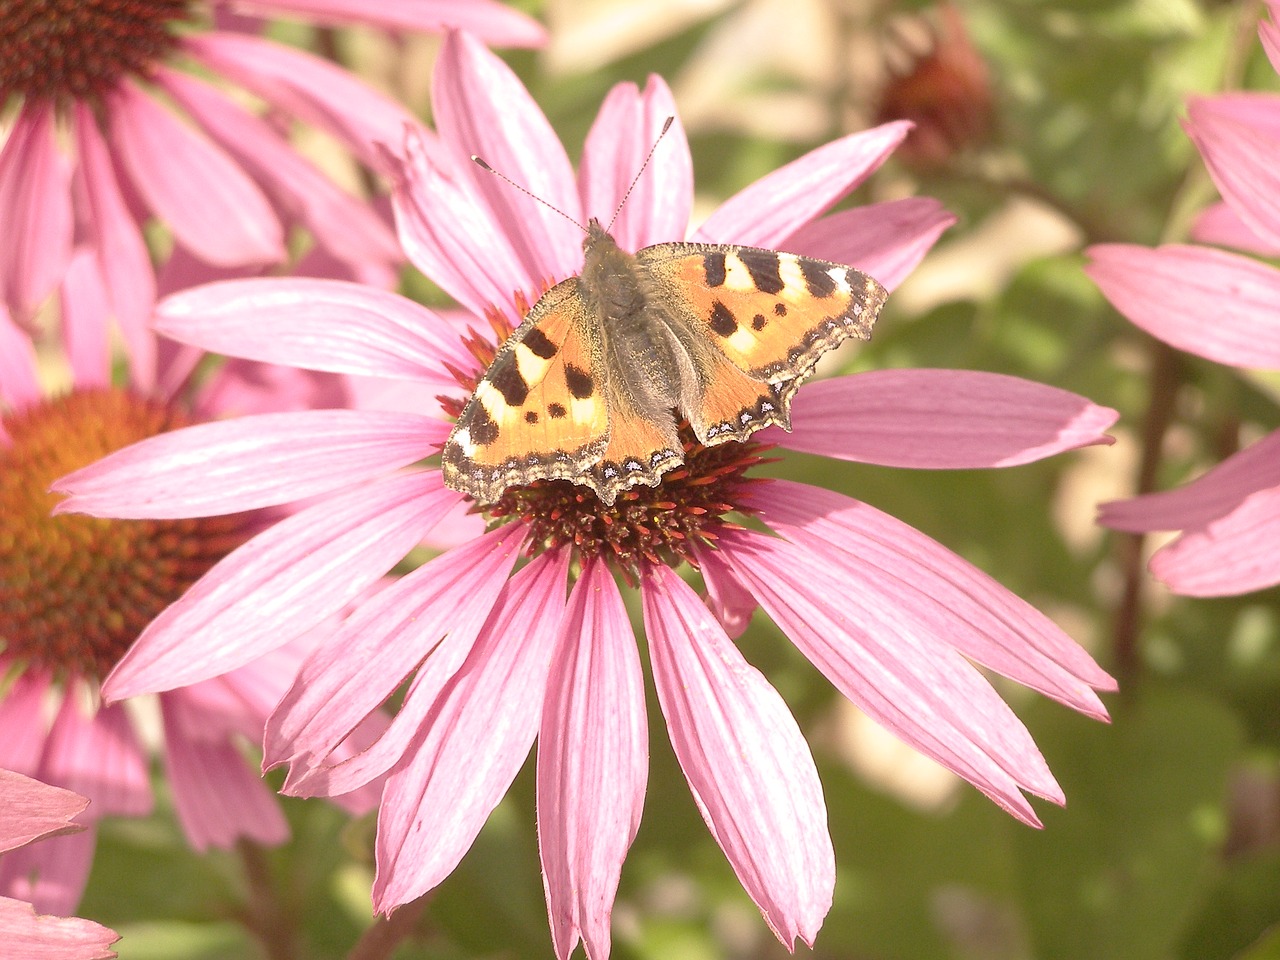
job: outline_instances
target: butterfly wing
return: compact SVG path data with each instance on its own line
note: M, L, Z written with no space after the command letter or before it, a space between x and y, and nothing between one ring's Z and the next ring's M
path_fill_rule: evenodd
M821 356L849 338L866 339L888 293L878 282L853 267L759 248L712 244L669 243L644 248L635 255L661 294L667 320L693 356L702 386L699 396L687 400L684 412L703 444L741 440L770 423L789 429L789 406L796 389L810 375Z
M602 456L609 442L609 417L604 349L599 327L589 315L574 277L549 289L502 346L459 417L442 451L442 470L446 484L482 502L493 502L511 485L556 478L580 479Z

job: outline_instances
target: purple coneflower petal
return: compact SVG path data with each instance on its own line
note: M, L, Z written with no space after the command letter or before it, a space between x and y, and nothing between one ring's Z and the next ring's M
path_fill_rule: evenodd
M548 673L560 633L569 556L565 550L536 557L504 586L487 624L452 681L439 692L408 763L388 778L380 811L376 847L375 910L384 913L429 891L454 869L522 766L538 729Z
M294 763L285 791L301 795L346 793L389 769L403 757L435 699L466 658L487 619L524 542L524 531L505 527L433 559L365 600L305 664L266 726L264 764ZM420 663L422 668L391 725L379 742L357 757L331 766L324 760L363 719L379 706Z
M48 675L35 669L15 670L13 662L0 660L0 668L4 668L6 676L15 676L8 686L5 697L0 700L0 728L6 732L0 740L0 766L34 776L38 771L46 735L47 718L43 706L53 682Z
M116 87L110 101L111 140L136 190L154 214L166 223L180 243L206 261L219 266L250 266L285 260L282 228L271 205L253 181L227 154L127 80Z
M176 518L214 516L295 501L362 482L429 456L448 430L437 429L431 420L419 416L377 411L318 410L246 416L235 420L211 422L161 434L128 447L56 481L52 489L70 496L55 507L55 513L80 512L124 518Z
M649 167L636 179L667 117L677 117L673 96L662 77L651 75L642 94L634 84L621 83L613 87L603 102L585 142L578 174L583 210L603 223L624 250L634 251L646 245L684 238L692 210L694 176L686 134L677 118L656 149ZM634 190L620 210L619 206L634 182Z
M1202 247L1172 244L1153 249L1130 244L1106 244L1089 247L1086 252L1093 261L1084 269L1118 311L1142 329L1173 346L1218 362L1245 367L1280 368L1280 323L1276 323L1276 305L1280 303L1280 270L1238 254ZM1205 305L1213 304L1213 323L1206 322Z
M1270 242L1260 237L1242 221L1234 209L1224 202L1216 202L1201 212L1193 223L1190 233L1191 238L1200 243L1227 247L1264 257L1280 257L1280 242Z
M1272 243L1280 243L1280 172L1274 159L1280 154L1280 99L1273 94L1255 93L1232 93L1206 97L1190 97L1188 103L1188 119L1184 126L1197 147L1215 184L1225 200L1255 233Z
M1069 449L1111 441L1104 432L1119 415L1068 391L1006 375L972 371L917 369L876 370L814 382L800 391L792 406L792 434L773 427L761 434L761 438L789 449L860 462L908 468L961 469L1011 466L1031 462Z
M86 798L67 790L49 785L5 769L0 770L0 852L16 849L42 837L79 831L84 827L73 822L74 817L86 808L89 802Z
M828 571L821 557L796 544L748 531L730 531L721 537L721 551L706 556L728 564L749 587L777 625L839 690L880 725L973 784L1006 811L1028 825L1041 826L1038 817L1020 791L1027 790L1060 804L1064 796L1024 726L976 669L952 648L911 630L874 594L864 594L859 603L848 602L851 580Z
M558 280L578 273L582 264L582 230L571 221L582 221L582 212L573 169L556 132L519 79L505 63L469 34L453 31L447 35L436 66L433 93L434 118L442 141L462 157L476 153L495 169L544 202L540 203L474 165L462 168L501 225L527 275L535 281ZM557 207L564 215L545 206Z
M1255 492L1230 513L1199 528L1188 530L1172 544L1156 553L1150 564L1151 572L1178 593L1193 596L1223 596L1241 594L1280 583L1280 553L1275 549L1280 537L1280 486Z
M88 715L76 696L68 695L63 698L47 738L39 774L42 778L87 796L92 802L83 819L98 820L106 816L141 816L151 812L152 800L145 753L124 710L119 706L104 706Z
M669 567L649 566L642 588L644 620L658 697L676 754L702 816L733 867L739 879L782 944L792 950L797 937L811 945L832 902L835 866L821 786L807 743L785 703L763 676L747 663L693 591Z
M82 898L91 867L96 845L96 822L91 822L83 831L51 838L34 847L28 846L7 854L0 861L0 888L10 896L29 902L41 913L67 916L73 913ZM13 954L5 930L6 960ZM0 896L0 904L7 902Z
M759 604L750 591L733 573L727 565L716 563L702 565L701 571L707 593L706 604L730 638L735 639L741 635L749 625ZM707 553L706 548L697 552L699 559Z
M643 677L635 637L614 578L604 563L588 562L573 588L550 674L538 740L537 775L538 839L554 949L559 960L568 960L580 938L590 959L604 960L610 953L610 920L622 865L639 825L647 781L648 739Z
M72 253L73 225L69 167L59 152L55 139L54 110L42 104L22 106L0 154L0 210L5 211L5 242L0 245L0 299L24 321L56 286Z
M446 390L458 384L449 367L465 369L473 362L453 328L426 308L397 294L350 282L297 277L229 280L207 285L166 298L158 307L155 329L166 336L210 351L267 362L341 373L422 380Z
M1280 430L1221 462L1196 479L1179 488L1101 504L1098 522L1113 529L1135 532L1163 530L1179 530L1204 526L1233 512L1247 499L1259 491L1280 485Z
M908 121L896 121L865 131L847 136L818 148L758 180L721 204L695 232L692 239L713 242L728 242L770 248L775 248L851 191L884 162L911 129Z
M29 903L0 897L0 928L3 932L8 960L107 960L118 955L109 948L120 937L111 930L96 923L81 918L37 915Z
M264 16L299 15L314 23L339 26L351 24L380 26L394 30L442 32L449 28L466 29L491 46L504 47L538 47L546 43L546 31L537 21L506 5L492 0L399 0L371 5L365 0L237 0L235 9Z
M342 610L404 556L460 496L443 487L438 472L421 471L382 479L327 499L277 523L226 556L188 590L181 603L170 606L150 623L103 684L103 697L113 700L170 689L207 679L243 665L301 635ZM259 588L266 581L273 589L264 595Z
M1280 27L1273 21L1264 19L1260 22L1259 31L1260 39L1273 68L1280 73ZM1273 18L1280 17L1280 9L1273 3L1270 10Z
M914 197L844 210L811 222L782 242L780 248L790 252L853 266L873 277L890 290L894 289L919 263L945 230L956 222L956 218L932 198Z
M972 565L912 527L868 505L821 488L780 480L754 491L752 501L768 526L822 558L825 568L850 571L850 603L876 602L916 633L951 646L975 662L1100 720L1108 716L1093 689L1115 690L1116 682L1052 621ZM875 602L857 597L865 591L877 598Z
M78 389L89 389L108 386L111 380L111 351L108 321L109 297L94 253L86 248L80 248L68 264L62 285L62 326L64 351L72 371L73 383Z
M20 330L12 321L6 308L0 303L0 400L11 409L19 409L42 399L44 394L37 378L37 359L31 338ZM4 428L0 424L0 437L4 436Z

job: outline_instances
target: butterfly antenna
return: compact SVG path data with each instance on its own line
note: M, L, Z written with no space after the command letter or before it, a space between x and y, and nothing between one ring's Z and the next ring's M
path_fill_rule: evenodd
M539 203L563 217L585 233L587 232L585 227L562 210L532 192L505 175L491 167L488 163L478 156L472 154L470 159L481 168L487 172L497 177Z
M674 121L674 116L668 116L647 155L614 212L606 231L611 230L613 225L625 204L631 195L638 181L650 162L659 144L671 127Z

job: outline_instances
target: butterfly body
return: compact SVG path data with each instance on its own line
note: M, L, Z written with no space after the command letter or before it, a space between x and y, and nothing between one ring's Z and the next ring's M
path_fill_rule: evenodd
M544 479L566 479L588 486L608 505L625 489L640 484L655 486L684 460L676 422L685 417L700 442L709 445L744 439L769 424L789 429L789 401L822 354L851 337L866 339L887 293L874 279L843 265L756 248L680 242L657 244L629 254L593 218L585 241L583 272L550 288L499 350L458 419L441 455L445 483L483 503L497 500L508 486Z

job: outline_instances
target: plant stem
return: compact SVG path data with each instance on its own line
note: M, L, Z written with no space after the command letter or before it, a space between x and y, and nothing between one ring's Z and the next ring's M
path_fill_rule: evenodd
M430 896L424 896L397 909L388 917L378 917L357 942L347 956L347 960L385 960L390 957L401 942L413 936L430 902Z

